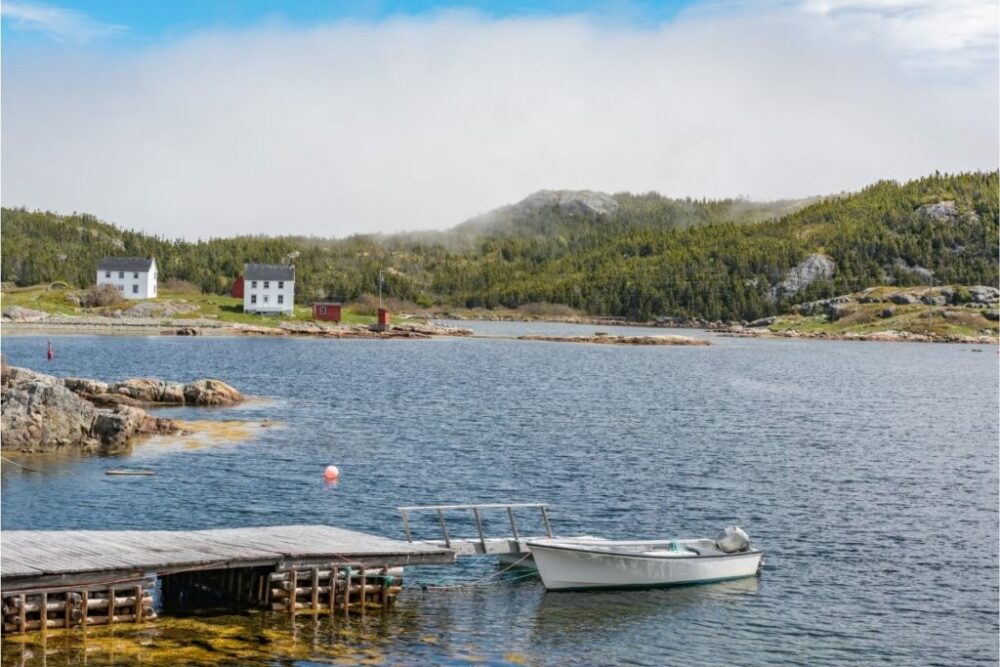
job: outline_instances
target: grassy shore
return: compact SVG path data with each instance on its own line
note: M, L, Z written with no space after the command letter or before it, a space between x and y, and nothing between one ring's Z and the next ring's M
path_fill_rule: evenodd
M997 320L997 304L973 303L960 296L969 292L966 287L916 288L900 288L881 286L834 299L827 305L816 306L815 312L791 313L777 317L768 326L756 329L753 335L769 335L854 339L894 335L914 340L987 342L1000 340L1000 324Z
M172 320L194 320L205 319L228 323L248 324L266 327L277 327L281 321L313 321L311 307L296 304L292 315L284 314L280 317L243 312L243 299L218 294L206 294L191 290L179 290L161 289L158 298L141 301L128 301L104 307L84 308L73 303L72 296L83 291L56 283L23 287L5 287L0 295L0 308L15 306L41 311L54 315L79 316L116 316L118 311L125 312L139 303L149 302L184 311L166 315ZM347 324L375 324L376 318L373 313L357 312L348 305L342 311L342 323Z
M721 325L699 321L684 326L702 326L740 335L890 340L894 337L910 340L985 342L997 340L1000 335L1000 322L996 321L997 303L979 304L967 300L970 287L902 288L882 286L829 300L810 312L800 310L772 318L766 326ZM271 330L300 324L307 327L314 321L309 306L295 305L293 315L271 316L243 312L242 300L224 295L206 294L190 289L163 289L156 299L125 302L103 307L83 308L73 301L83 290L57 283L25 287L4 286L0 302L2 309L17 306L57 316L77 317L72 323L95 326L140 323L185 326L185 322L212 330L217 326L244 325ZM559 304L533 304L517 309L489 310L446 309L419 309L409 314L395 312L393 324L420 324L431 318L502 320L535 320L595 324L626 324L656 326L654 322L628 322L584 315ZM373 325L376 319L369 304L344 304L342 324L361 326ZM139 315L135 308L155 308L162 305L162 313ZM51 326L65 326L71 322L45 321Z

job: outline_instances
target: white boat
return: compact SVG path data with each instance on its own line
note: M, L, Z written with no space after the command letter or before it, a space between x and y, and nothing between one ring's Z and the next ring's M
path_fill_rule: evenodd
M543 584L547 590L582 590L606 588L646 588L709 583L750 577L759 574L762 565L763 551L753 548L745 531L731 526L717 540L707 539L654 540L623 541L594 539L561 539L557 538L533 540L527 544Z

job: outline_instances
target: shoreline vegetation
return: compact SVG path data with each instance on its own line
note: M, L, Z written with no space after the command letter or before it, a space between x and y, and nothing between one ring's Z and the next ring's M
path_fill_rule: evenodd
M326 239L290 236L221 238L194 242L167 239L105 223L92 216L3 208L2 304L4 331L132 334L320 336L342 338L418 338L472 334L467 328L433 326L440 319L541 320L607 326L695 327L735 336L982 343L997 339L997 307L1000 171L929 175L909 182L879 181L859 191L794 202L672 199L655 194L542 191L445 231ZM243 312L243 300L230 296L245 263L294 261L297 306L282 319ZM91 287L101 256L155 256L163 272L157 299L127 302L116 290ZM343 323L315 322L307 304L316 299L341 302ZM388 332L375 325L376 310L383 305L395 315Z
M110 310L184 319L204 318L257 325L257 316L242 312L242 302L229 296L246 262L295 264L295 294L301 305L320 300L342 302L346 324L372 323L378 304L397 314L457 310L564 311L636 321L652 321L670 317L736 322L780 315L803 303L859 292L874 286L998 285L1000 266L997 261L1000 171L931 175L907 182L879 181L859 190L794 203L671 199L653 193L612 195L587 191L543 191L444 231L354 236L340 239L291 236L239 236L198 241L172 240L102 222L94 216L3 208L2 276L5 306L14 304L16 292L33 285L62 284L69 298L50 300L53 310L64 315L95 301ZM174 300L173 313L154 304L136 312L134 303L87 298L97 264L103 256L155 257L161 271L159 293ZM311 320L308 307L299 305L290 320Z
M3 288L2 330L9 334L186 335L231 336L306 336L349 339L422 339L445 336L472 336L471 328L434 325L431 320L549 322L607 327L686 328L702 329L726 336L884 342L928 342L1000 344L1000 289L991 286L873 287L860 292L794 305L789 312L748 322L667 316L653 321L631 321L624 318L589 316L559 304L535 304L517 309L486 309L416 308L408 313L396 313L389 331L377 330L361 303L356 310L347 306L343 323L313 321L310 310L297 305L292 319L244 314L238 310L239 300L227 296L169 292L156 299L101 307L68 306L80 292L60 283L19 288ZM664 336L607 336L598 331L585 335L510 336L516 339L639 345L664 344L706 344L647 340Z

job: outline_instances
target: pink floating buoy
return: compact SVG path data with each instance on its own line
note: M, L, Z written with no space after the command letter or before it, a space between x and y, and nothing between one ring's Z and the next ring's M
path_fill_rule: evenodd
M336 480L339 476L339 470L335 465L330 465L325 468L324 474L324 478L329 481Z

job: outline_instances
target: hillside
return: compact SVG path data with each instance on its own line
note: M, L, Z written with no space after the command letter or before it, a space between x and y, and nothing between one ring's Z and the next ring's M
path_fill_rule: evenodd
M323 239L295 237L240 237L194 242L168 240L118 228L86 215L65 216L14 209L2 210L2 280L23 285L61 281L81 287L92 283L97 258L110 254L157 256L163 277L191 281L207 292L224 293L246 261L277 262L292 256L297 267L297 300L303 303L323 296L349 301L376 290L378 269L385 268L387 296L427 306L494 308L544 302L564 304L591 314L650 319L665 316L749 320L787 310L793 304L859 291L877 285L998 284L998 172L930 176L906 183L878 182L857 193L832 197L810 203L674 200L655 195L544 192L444 232Z

